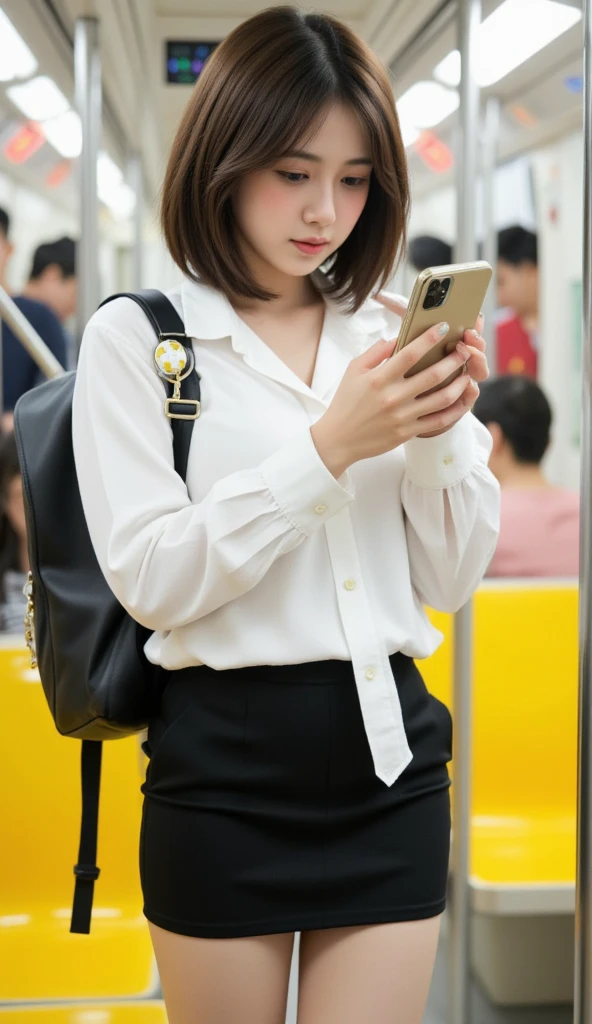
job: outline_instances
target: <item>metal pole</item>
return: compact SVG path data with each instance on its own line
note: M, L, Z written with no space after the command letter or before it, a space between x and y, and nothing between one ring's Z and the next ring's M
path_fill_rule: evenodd
M140 290L143 286L143 232L144 200L143 179L141 159L139 153L134 153L129 159L128 174L129 183L136 195L136 204L134 214L134 237L132 267L132 290Z
M144 204L143 179L140 155L136 153L133 157L131 170L132 174L131 186L135 192L134 229L133 264L133 271L134 289L143 288L143 226Z
M80 341L85 325L99 305L97 159L98 161L101 127L101 71L99 47L99 24L96 18L82 17L76 20L75 45L75 71L77 107L82 121L82 151L80 161L80 212L81 234L78 257L78 340Z
M592 761L590 748L592 712L592 637L591 633L592 597L592 489L592 250L592 0L583 0L584 22L584 217L583 250L583 391L581 473L580 616L578 779L577 873L576 878L574 1015L574 1024L588 1024L592 1019L592 850L591 833L592 811Z
M450 1024L469 1024L470 962L470 896L469 885L470 857L472 737L472 604L468 602L454 617L454 698L455 732L453 756L453 786L452 889L450 905ZM476 230L476 190L479 126L479 91L475 78L476 37L481 19L481 0L459 0L458 31L462 73L460 87L460 157L458 181L456 258L462 261L475 260L477 253Z
M64 369L43 340L31 325L24 315L4 289L0 286L0 319L6 322L25 349L48 379L64 374Z
M494 190L499 134L500 110L500 100L496 97L488 97L485 107L485 113L482 152L484 231L483 257L493 267L494 273L484 304L485 324L485 335L487 342L488 361L492 377L497 374L497 357L496 334L494 319L496 304L497 231L495 225L495 194Z

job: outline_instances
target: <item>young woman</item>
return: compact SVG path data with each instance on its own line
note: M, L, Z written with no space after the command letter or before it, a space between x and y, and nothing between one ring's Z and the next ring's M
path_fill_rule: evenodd
M465 603L480 580L496 543L499 488L487 469L490 435L469 413L487 369L480 326L436 367L406 380L405 373L447 329L435 328L393 357L398 308L369 297L389 280L404 234L409 199L405 157L388 76L366 45L335 19L286 7L267 10L241 24L215 51L201 75L174 143L162 194L164 238L185 279L169 296L184 320L201 378L202 410L194 426L186 486L175 472L162 383L154 369L154 335L142 311L126 298L114 301L91 318L82 347L74 405L74 444L82 496L95 551L111 588L133 617L154 631L145 648L148 659L162 670L161 714L150 725L140 863L144 900L171 1024L280 1024L284 1021L294 932L301 931L299 1024L421 1024L445 901L449 848L450 714L427 691L413 660L430 655L442 639L425 618L423 603L451 611ZM423 395L461 365L468 371L442 390Z

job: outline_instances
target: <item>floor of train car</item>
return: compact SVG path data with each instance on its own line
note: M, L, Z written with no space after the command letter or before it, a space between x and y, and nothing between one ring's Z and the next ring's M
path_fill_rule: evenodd
M539 1006L527 1007L497 1007L492 1005L479 984L475 981L471 986L470 1008L469 1017L471 1024L573 1024L573 1010L571 1006L551 1007ZM428 1005L423 1024L448 1024L447 1008L448 1004L447 951L446 937L441 938ZM286 1024L296 1024L297 992L297 974L293 969L288 1000L288 1008ZM298 955L298 945L295 943L294 958Z

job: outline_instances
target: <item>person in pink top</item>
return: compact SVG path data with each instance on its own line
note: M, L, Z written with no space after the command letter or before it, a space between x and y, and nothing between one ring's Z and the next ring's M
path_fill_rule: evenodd
M579 493L551 485L544 476L541 465L550 440L552 412L545 394L535 382L523 376L507 375L484 382L473 412L489 430L494 441L489 466L501 485L501 525L498 545L488 570L488 576L537 577L573 577L578 575L579 543Z

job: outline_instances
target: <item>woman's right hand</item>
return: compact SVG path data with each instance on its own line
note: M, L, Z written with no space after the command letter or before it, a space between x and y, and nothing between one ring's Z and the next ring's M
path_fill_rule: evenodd
M337 479L355 462L385 453L413 438L449 429L472 407L478 395L478 387L465 372L444 387L430 395L425 394L441 384L469 360L470 352L465 343L461 341L454 351L433 365L406 379L405 374L445 335L448 326L439 324L427 331L393 356L396 340L378 342L350 363L327 411L310 429L313 441L322 460Z

